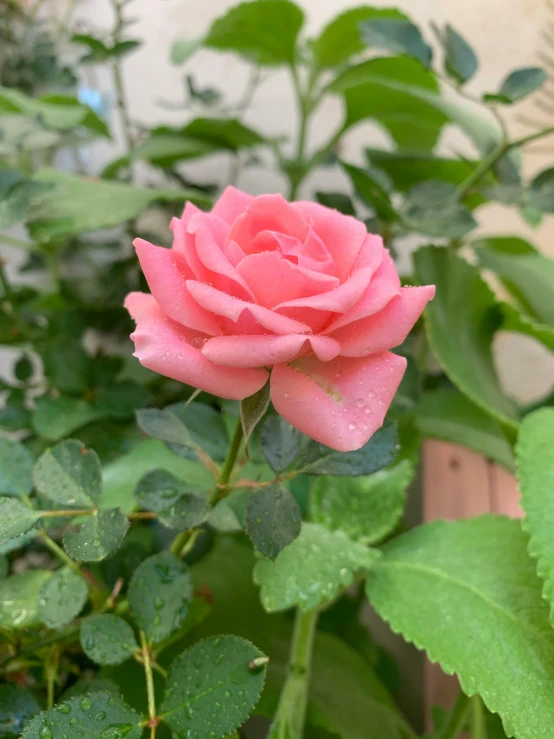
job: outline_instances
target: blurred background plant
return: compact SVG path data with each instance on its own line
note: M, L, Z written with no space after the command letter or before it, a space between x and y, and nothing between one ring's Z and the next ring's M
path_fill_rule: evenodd
M379 533L366 537L365 543L377 542L406 526L400 519L424 438L439 438L464 445L514 471L514 445L522 419L538 405L553 405L548 391L527 406L506 394L491 348L498 331L518 332L554 352L554 263L526 240L504 233L486 239L477 233L479 208L492 202L510 206L531 230L554 214L554 166L527 178L520 161L526 147L543 145L554 132L553 118L525 117L526 132L514 135L506 117L511 108L531 95L543 114L550 111L550 52L546 47L541 65L509 70L498 86L479 95L467 89L480 67L470 41L448 24L421 29L401 10L364 6L344 11L310 39L305 35L303 10L288 0L254 0L232 7L213 22L200 39L180 38L165 53L182 73L182 89L170 100L160 100L157 89L144 91L173 122L154 126L131 115L123 65L142 43L134 35L133 0L111 0L113 24L102 29L74 19L75 2L58 14L45 2L0 4L0 341L3 359L0 455L0 493L30 504L23 528L9 529L0 552L0 660L8 686L33 687L23 709L15 711L19 722L0 721L0 736L15 736L39 708L82 693L89 685L122 692L132 709L144 713L152 707L143 683L150 652L132 643L116 668L92 637L78 646L80 625L109 611L125 617L130 577L145 557L158 555L168 544L191 565L197 590L187 619L163 636L162 648L223 630L249 638L276 663L257 713L272 717L285 670L290 626L287 615L265 615L252 581L253 555L243 531L249 487L237 487L225 503L186 527L195 531L187 546L173 520L151 497L173 491L175 498L213 489L239 408L144 370L130 355L131 324L121 304L128 291L147 289L130 243L135 235L169 246L167 225L188 200L206 209L223 184L236 184L248 168L273 167L285 183L288 198L308 197L366 221L369 230L380 234L401 265L405 283L436 283L437 296L423 321L399 350L409 358L409 369L389 415L400 436L384 444L380 464L340 483L350 496L361 495L358 483L390 493L395 503ZM307 737L383 738L416 735L393 701L401 678L391 657L361 626L364 592L343 594L320 618ZM77 448L69 436L97 452L104 467L100 508L119 511L109 532L112 543L90 561L77 544L59 545L72 507L57 490L61 478L42 476L41 463L54 443L66 473ZM259 86L271 88L278 70L290 75L299 125L268 133L245 122ZM198 81L191 62L203 48L240 58L249 70L239 98ZM284 436L271 415L240 458L240 477L256 484L280 475L270 451ZM293 471L286 485L313 526L349 529L348 511L333 508L333 497L319 509L308 471ZM382 147L368 141L357 158L345 155L345 137L358 123L373 122L385 136ZM342 118L321 137L313 135L313 122L331 98L341 100ZM45 590L54 566L51 554L80 576ZM450 126L473 154L445 153L440 136ZM344 189L312 186L320 171L341 173ZM98 167L98 146L117 140L118 154ZM158 425L140 409L170 407ZM189 567L181 563L173 573L182 594ZM207 162L216 156L225 164L214 183ZM337 683L347 683L349 700L331 701ZM161 681L169 663L156 653L153 670ZM112 99L97 86L99 74L111 77ZM504 735L491 716L482 714L493 737ZM339 472L329 463L325 478L328 491ZM438 715L436 736L446 738L448 726ZM166 429L179 416L179 443ZM502 696L508 688L500 682L484 688ZM406 243L426 244L407 259ZM132 616L139 626L145 619L136 603ZM319 593L321 606L336 596L331 594ZM119 632L108 631L107 640L121 641ZM5 519L22 521L19 508ZM89 593L78 596L83 576ZM96 496L83 482L82 496ZM536 738L518 727L516 736ZM165 605L175 609L175 592ZM78 618L89 597L85 620ZM358 700L359 715L348 702Z

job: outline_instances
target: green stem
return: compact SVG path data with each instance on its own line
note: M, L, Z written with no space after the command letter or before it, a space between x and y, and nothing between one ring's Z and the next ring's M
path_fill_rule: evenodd
M318 615L318 610L305 611L297 610L288 668L288 674L281 693L277 710L269 735L267 739L302 739L304 734L311 670L312 653Z
M517 139L509 145L514 148L522 146L544 137L550 135L554 134L554 126L547 128L529 135Z
M112 63L113 80L116 93L116 104L119 112L126 155L130 157L132 154L134 144L125 88L120 60L120 57L115 56ZM112 0L112 6L116 21L113 33L113 40L115 45L121 41L121 33L125 23L123 16L123 4L117 0ZM126 179L130 182L133 178L133 172L132 165L130 163Z
M71 559L61 547L43 530L40 530L39 536L46 547L57 558L65 565L69 567L82 577L83 575L77 562Z
M0 234L0 243L27 251L32 252L39 252L40 250L37 245L32 242L25 241L11 236L4 233Z
M243 437L243 430L240 417L237 422L231 443L222 469L220 474L219 485L224 488L228 485L239 451Z
M150 739L155 739L158 722L156 715L156 706L152 667L150 651L150 647L147 641L145 634L141 630L140 635L142 652L146 683L148 709L150 732Z
M13 294L12 289L7 277L2 260L0 258L0 283L2 287L5 300L11 301Z
M435 739L457 739L464 728L466 723L468 710L470 705L470 698L461 691L445 724L437 734Z
M485 716L483 703L480 697L476 695L471 698L471 733L472 739L487 739L487 735L485 723Z
M44 662L44 670L47 687L47 708L53 708L55 703L55 684L57 676L59 663L60 654L58 649L56 646L50 653Z

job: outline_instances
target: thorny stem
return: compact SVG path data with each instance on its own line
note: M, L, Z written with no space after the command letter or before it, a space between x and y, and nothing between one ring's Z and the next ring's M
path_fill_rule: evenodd
M149 721L148 725L150 728L150 739L155 739L156 735L156 730L159 723L156 714L156 706L151 657L150 648L145 635L142 631L140 633L141 647L146 683Z

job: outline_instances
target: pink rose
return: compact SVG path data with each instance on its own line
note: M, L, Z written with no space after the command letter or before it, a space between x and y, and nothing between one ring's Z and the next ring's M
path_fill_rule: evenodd
M149 369L223 398L242 399L259 391L270 377L271 399L277 412L305 434L338 451L351 451L362 447L382 423L405 370L407 360L388 351L402 343L434 293L434 286L402 288L394 264L380 237L367 233L364 223L312 202L287 203L279 194L254 197L229 186L208 214L187 203L182 218L172 220L173 249L158 247L138 238L135 243L138 258L152 294L130 293L124 304L138 324L131 337L135 344L135 356Z

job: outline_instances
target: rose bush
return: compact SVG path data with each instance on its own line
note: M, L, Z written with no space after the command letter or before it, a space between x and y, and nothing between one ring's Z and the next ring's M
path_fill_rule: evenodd
M126 307L138 324L134 333L135 355L148 369L224 398L242 399L260 390L270 377L271 399L277 412L305 434L339 451L360 449L380 426L405 371L406 359L388 351L402 343L434 293L434 286L402 287L395 266L380 237L368 233L362 222L313 202L286 202L279 194L254 197L229 186L209 214L187 202L182 218L172 220L173 246L170 250L137 238L135 248L152 294L132 292L126 299Z

